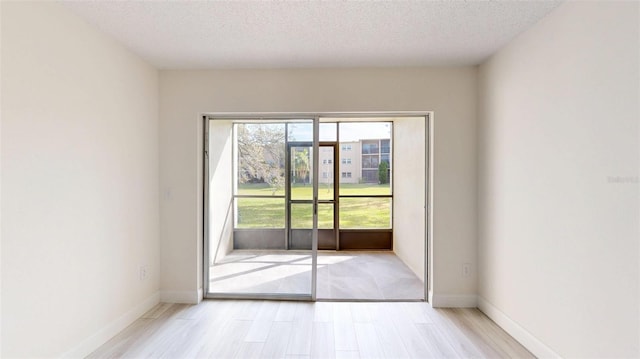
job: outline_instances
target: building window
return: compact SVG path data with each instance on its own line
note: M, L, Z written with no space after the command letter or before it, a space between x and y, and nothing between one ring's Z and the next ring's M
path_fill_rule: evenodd
M362 173L362 178L365 183L377 183L378 181L378 170L363 170Z
M381 154L380 162L386 162L389 166L390 164L390 158L389 154L387 154L383 153L384 154Z
M342 164L350 164L352 163L351 158L343 158L342 160Z
M363 155L362 158L362 168L378 168L379 163L379 159L377 155Z
M348 151L352 150L352 145L350 144L343 144L341 147L342 150L344 151Z
M379 144L378 140L374 140L372 141L362 141L362 154L378 154L379 152Z
M390 140L386 139L387 140L381 140L381 153L386 154L390 153Z
M326 179L327 177L328 179L328 173L327 172L323 172L322 175L322 177Z
M342 178L352 178L352 173L350 172L342 172Z

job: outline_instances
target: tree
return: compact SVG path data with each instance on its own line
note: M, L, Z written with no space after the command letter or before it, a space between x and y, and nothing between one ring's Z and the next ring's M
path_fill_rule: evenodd
M285 153L284 144L285 136L283 126L264 124L237 124L238 174L238 179L240 183L267 183L272 189L273 194L284 185L284 165Z
M295 151L294 162L294 167L297 178L298 179L302 178L304 184L306 184L306 178L309 171L309 152L307 148L303 148L305 149Z
M378 175L379 183L381 184L385 184L389 183L388 172L388 165L387 161L383 161L379 164L378 169Z

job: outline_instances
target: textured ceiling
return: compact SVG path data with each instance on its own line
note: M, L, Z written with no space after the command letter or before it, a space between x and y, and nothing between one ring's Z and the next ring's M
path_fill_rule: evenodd
M362 67L445 65L461 65L478 64L559 5L559 1L522 1L492 2L480 1L302 2L233 2L187 1L81 1L64 3L71 9L86 20L112 36L155 66L165 69L236 68Z

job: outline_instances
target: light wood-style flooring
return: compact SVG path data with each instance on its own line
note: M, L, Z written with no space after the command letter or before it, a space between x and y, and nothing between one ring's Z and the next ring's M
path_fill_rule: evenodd
M398 358L534 358L529 352L477 309L433 309L425 302L385 302L378 303L346 302L315 302L207 300L198 305L159 304L88 357L93 358L133 357L140 358Z

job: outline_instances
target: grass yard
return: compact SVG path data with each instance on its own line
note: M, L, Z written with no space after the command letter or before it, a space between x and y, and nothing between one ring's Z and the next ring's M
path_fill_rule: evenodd
M390 184L340 184L340 195L391 195L391 190ZM238 184L238 195L261 195L268 196L272 195L279 196L284 196L284 186L275 190L267 184ZM312 185L292 184L292 199L312 199ZM319 199L333 199L333 188L325 184L320 183L318 191Z
M357 228L390 228L391 214L391 198L341 198L340 203L340 228L344 229ZM237 198L238 218L238 228L285 228L285 202L283 198ZM390 194L390 185L364 184L342 184L340 189L342 195L371 195ZM312 228L312 204L292 204L291 208L292 228ZM245 184L239 186L238 194L249 195L284 196L284 189L274 190L264 184ZM319 228L333 228L333 204L319 204L318 213ZM312 186L308 185L304 186L296 184L292 188L292 199L312 199ZM319 199L333 199L333 191L321 185L319 189Z

